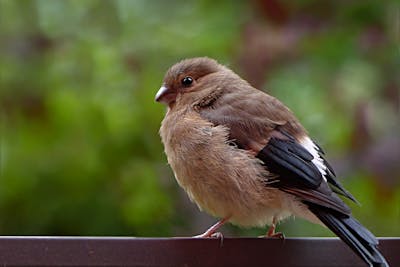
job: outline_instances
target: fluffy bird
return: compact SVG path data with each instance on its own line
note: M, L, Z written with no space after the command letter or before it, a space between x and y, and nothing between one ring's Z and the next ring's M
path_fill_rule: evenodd
M276 223L292 215L304 218L314 223L325 225L337 235L370 266L388 266L387 262L378 250L378 241L373 234L352 217L350 208L344 203L338 195L357 201L336 179L334 171L325 158L324 152L309 136L305 129L291 111L279 100L255 88L228 68L209 58L204 57L183 60L172 66L166 73L162 86L154 99L167 105L168 109L160 129L160 133L167 157L177 181L199 208L221 219L199 237L211 237L226 222L245 227L270 225L267 236L276 236L275 229Z

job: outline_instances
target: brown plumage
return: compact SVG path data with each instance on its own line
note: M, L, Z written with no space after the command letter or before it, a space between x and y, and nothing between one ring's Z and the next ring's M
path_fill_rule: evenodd
M340 237L371 266L387 266L386 261L378 251L376 238L353 218L347 205L338 197L337 193L355 201L352 195L346 191L336 179L333 171L325 159L323 151L309 138L307 132L288 108L274 97L254 88L229 69L208 58L194 58L181 61L170 68L166 73L163 84L156 96L156 100L168 104L168 110L161 127L160 133L167 157L179 185L185 189L191 199L203 210L222 220L200 236L209 237L226 221L242 226L260 226L271 225L268 235L273 235L275 223L291 215L297 216L327 226Z

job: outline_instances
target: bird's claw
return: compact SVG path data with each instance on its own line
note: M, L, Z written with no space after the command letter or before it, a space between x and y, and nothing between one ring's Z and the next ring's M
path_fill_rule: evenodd
M271 235L262 235L257 237L262 238L267 238L276 239L280 239L284 240L285 239L285 235L283 233L279 232L275 233Z
M269 236L266 236L266 238L280 239L284 240L285 239L285 235L281 232L277 232Z
M220 232L216 232L214 233L210 236L210 237L219 239L220 241L220 247L224 246L223 245L224 237L222 233Z
M222 237L223 239L223 234L220 232L209 232L207 231L203 233L198 235L193 236L193 238L220 238Z
M205 232L205 233L198 235L192 237L195 238L216 238L220 240L220 247L222 247L224 239L224 237L222 233L220 232L208 233L210 232Z

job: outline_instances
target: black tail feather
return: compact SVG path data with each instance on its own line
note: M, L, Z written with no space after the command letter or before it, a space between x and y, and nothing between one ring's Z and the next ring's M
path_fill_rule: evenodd
M385 259L379 251L377 247L378 241L374 235L357 221L356 219L348 215L344 215L326 208L313 204L307 203L311 211L332 231L339 237L370 266L377 267L387 267L389 266Z

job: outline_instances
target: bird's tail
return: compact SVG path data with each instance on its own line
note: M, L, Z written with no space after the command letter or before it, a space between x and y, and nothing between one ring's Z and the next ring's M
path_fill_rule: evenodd
M385 259L379 251L377 247L378 241L374 235L354 218L350 215L344 215L322 207L314 204L308 204L311 211L332 231L338 236L370 266L377 267L389 267L389 266Z

